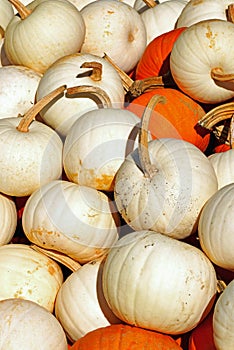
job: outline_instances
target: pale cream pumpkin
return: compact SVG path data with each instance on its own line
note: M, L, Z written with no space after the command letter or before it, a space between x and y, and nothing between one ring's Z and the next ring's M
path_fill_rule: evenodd
M66 55L75 53L79 51L83 43L85 35L85 26L83 18L79 11L71 2L64 0L37 1L34 8L33 1L30 5L30 9L26 7L17 0L10 0L19 12L20 16L14 16L6 28L4 45L6 54L9 60L12 64L23 65L36 70L42 73L56 60Z
M69 256L80 263L85 263L102 256L106 255L110 248L117 240L119 236L118 230L119 220L118 214L112 203L106 195L102 192L86 186L81 186L69 181L57 180L46 184L32 194L27 201L23 212L22 221L23 230L29 241L41 247L61 252Z
M56 295L63 282L63 274L59 265L53 260L41 253L34 251L29 245L23 244L7 244L0 247L0 278L1 282L0 299L1 300L12 298L17 298L30 300L35 302L42 306L49 311L53 313Z
M139 60L146 46L146 29L144 23L136 10L131 6L123 2L112 0L101 0L90 3L81 10L81 13L84 19L86 28L85 40L81 48L81 52L95 54L102 57L105 53L125 72L130 72L135 66Z
M7 0L0 0L0 32L4 33L5 30L8 24L13 17L14 16L14 12L12 4Z
M65 333L61 325L54 315L43 307L32 301L18 298L11 298L6 300L0 301L0 349L19 350L19 349L30 350L41 350L39 349L48 350L54 349L61 350L67 350L67 341Z
M117 243L112 248L107 256L103 270L103 289L104 295L110 307L117 317L129 324L169 334L179 334L184 333L194 328L209 311L213 304L215 299L217 284L216 275L213 265L201 250L193 246L154 231L135 231L119 239Z
M233 198L234 192L234 183L231 183L221 188L207 201L203 208L199 219L198 232L199 240L202 248L209 258L217 265L229 270L234 271L234 258L233 254L234 244L234 232L232 222L233 222L234 204Z
M57 295L55 306L55 315L63 327L69 339L73 342L80 338L92 330L112 324L121 322L113 313L107 304L102 291L102 281L103 259L98 259L85 264L76 271L69 275L61 287Z
M234 280L232 280L226 287L222 293L219 297L215 305L213 317L213 337L216 350L232 350L234 342L234 315L233 311L234 305Z
M0 194L0 245L3 245L9 243L14 235L17 227L17 213L16 206L14 200L10 197Z
M230 43L232 42L234 33L234 23L224 20L218 20L212 19L196 23L185 29L177 39L173 46L170 57L170 67L171 73L175 82L182 91L194 99L204 103L219 103L231 99L234 95L234 85L232 79L232 75L234 71L234 61L229 59L234 55L234 48Z

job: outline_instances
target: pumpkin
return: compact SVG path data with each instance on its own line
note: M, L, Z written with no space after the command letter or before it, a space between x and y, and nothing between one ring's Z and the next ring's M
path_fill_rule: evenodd
M66 280L62 285L56 297L55 312L56 317L63 327L68 337L72 343L91 331L98 328L107 326L113 323L121 323L121 321L116 317L108 306L103 295L102 286L102 275L103 263L102 258L98 260L94 260L81 266L78 270L69 275Z
M234 239L232 224L234 205L233 199L234 189L234 182L221 188L212 195L203 207L199 220L198 229L198 234L201 246L204 251L213 263L227 270L234 271L234 259L233 255Z
M206 129L199 126L198 122L205 114L204 109L196 102L188 96L178 90L167 88L157 88L142 94L134 99L126 108L137 115L141 118L145 108L153 96L162 96L164 99L164 103L159 103L152 112L149 124L149 130L153 138L173 138L185 140L193 144L203 151L205 151L208 146L210 138L210 134Z
M35 302L51 312L53 312L56 295L63 282L63 274L61 268L56 262L45 255L34 250L29 245L23 244L6 244L0 247L0 275L1 281L0 300L3 300L11 298L18 298L30 300Z
M66 56L56 61L44 74L39 83L36 98L38 100L45 96L52 90L64 84L69 88L86 85L101 88L109 96L111 104L115 108L123 107L124 104L125 94L121 79L113 66L103 58L95 55L83 53L79 53ZM65 95L47 108L41 111L40 115L44 122L50 126L63 136L66 136L73 123L83 114L90 110L99 108L99 101L88 92L78 96L69 96Z
M167 32L160 35L155 38L148 44L143 53L136 67L135 79L140 80L149 77L153 76L157 76L165 74L169 71L170 66L169 63L169 59L170 53L174 44L174 43L186 27L180 28L170 30Z
M30 8L26 7L18 0L9 0L17 9L19 16L14 16L6 28L4 44L5 50L7 57L12 64L23 65L42 73L56 60L66 55L75 53L79 51L83 43L85 35L85 26L83 18L78 9L70 2L66 0L37 1L34 8L33 1L30 5Z
M149 102L142 117L139 138L138 147L126 157L116 174L114 193L117 208L126 223L135 230L140 230L149 229L163 233L172 237L182 239L187 237L195 231L197 226L197 222L201 209L206 201L217 191L217 180L215 172L210 162L201 150L189 142L180 139L172 138L164 138L147 141L148 122L152 111L157 103L165 101L156 95Z
M234 280L232 280L227 286L219 297L215 305L213 319L213 335L215 347L216 350L229 350L233 349L234 339L234 318L233 311L234 303L233 305L234 297Z
M4 32L8 24L13 17L14 16L14 12L12 4L7 0L0 0L0 33L2 30L2 34L4 34Z
M61 180L54 180L42 186L30 196L26 203L22 217L22 226L25 234L29 241L45 249L52 249L67 255L81 263L85 263L98 258L107 254L110 248L116 241L119 235L118 229L119 223L119 216L113 204L106 194L93 188L76 184L69 181Z
M0 224L0 245L4 245L10 242L15 233L17 226L17 212L16 205L13 199L12 198L2 194L0 194L0 219L1 217Z
M173 338L168 335L162 334L148 330L124 324L120 324L118 325L112 325L100 328L90 332L81 338L77 341L71 346L70 350L126 350L130 349L143 350L178 350L182 349L176 342Z
M119 239L111 249L106 258L103 270L103 292L109 306L117 317L128 324L169 334L183 334L196 327L211 309L215 299L217 284L216 275L213 265L201 250L188 244L155 231L148 231L144 230L132 232Z
M56 132L46 125L34 119L38 112L50 102L64 92L65 88L63 86L53 91L42 99L28 110L24 117L16 118L16 116L0 119L0 145L1 149L0 160L0 191L7 195L20 197L29 195L43 184L60 177L62 173L62 154L63 144L61 139Z
M16 298L12 298L0 301L0 330L1 348L16 350L18 349L31 350L31 349L38 350L42 349L47 350L53 349L62 350L67 350L67 342L64 330L54 315L43 307L32 301Z
M213 311L211 311L205 319L193 330L192 331L189 337L189 345L188 350L216 350L214 343L213 336Z
M26 67L22 66L9 65L9 66L0 67L0 78L1 82L0 89L0 103L1 107L0 114L0 118L13 117L13 116L18 117L19 114L23 115L25 113L31 108L35 101L35 97L37 88L42 75L31 69Z
M81 52L94 54L102 57L105 53L109 55L118 66L126 72L130 72L134 68L141 56L146 46L147 41L146 36L146 29L143 21L141 17L135 9L129 5L123 2L112 0L98 0L90 3L80 11L85 21L86 31L84 42L81 48Z
M179 89L194 99L200 102L213 104L222 102L232 98L234 95L234 88L230 76L234 70L234 63L229 57L233 55L231 42L234 34L234 23L228 21L212 19L214 20L207 20L196 23L185 29L177 39L173 46L170 57L170 70L173 78Z

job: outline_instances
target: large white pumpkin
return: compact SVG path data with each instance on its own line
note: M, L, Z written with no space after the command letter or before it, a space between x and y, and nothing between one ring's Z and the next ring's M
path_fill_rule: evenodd
M103 289L104 295L110 307L117 317L126 323L169 334L178 334L187 332L196 326L209 311L213 304L215 299L217 284L216 275L213 265L201 250L188 244L153 231L136 231L128 234L120 239L110 251L105 262L103 272Z
M14 235L17 227L17 211L15 203L11 197L6 196L2 194L0 194L0 245L3 245L9 243Z

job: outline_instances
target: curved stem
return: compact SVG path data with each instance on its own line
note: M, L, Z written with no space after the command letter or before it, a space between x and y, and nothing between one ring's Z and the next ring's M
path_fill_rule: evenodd
M29 16L30 15L32 11L28 9L25 5L18 0L8 0L15 8L19 14L22 20Z
M232 73L226 74L224 73L222 68L220 67L215 67L217 68L212 68L211 73L211 78L216 81L221 82L230 82L234 83L234 74Z
M230 102L216 107L211 110L207 113L199 120L198 124L203 127L212 131L212 128L218 123L226 119L227 119L231 118L234 113L234 102Z
M94 61L95 62L84 62L81 66L81 68L91 68L92 70L92 74L91 72L90 78L94 81L101 81L102 79L102 64Z
M19 123L17 127L17 130L21 132L28 132L29 130L29 126L39 112L54 99L60 95L66 88L66 86L64 85L52 91L52 92L45 96L40 100L32 107L27 111Z
M149 122L152 112L153 111L156 104L161 103L165 103L166 99L164 96L158 95L154 95L150 100L147 105L144 111L141 121L141 123L139 135L139 143L138 147L139 151L139 156L141 168L146 178L147 177L152 178L154 175L158 170L155 166L155 165L151 163L150 158L148 147L148 134Z
M227 20L230 22L234 23L234 5L233 3L228 5L227 14Z
M158 4L153 0L144 0L144 3L150 8L152 8L156 6Z
M110 98L106 92L102 89L99 87L94 86L90 85L80 85L82 86L78 86L67 88L67 93L65 94L69 97L70 96L82 94L86 93L89 94L94 95L98 100L101 105L101 108L111 108L112 106L112 104Z

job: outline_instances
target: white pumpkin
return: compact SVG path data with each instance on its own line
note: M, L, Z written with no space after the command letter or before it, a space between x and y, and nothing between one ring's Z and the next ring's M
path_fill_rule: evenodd
M217 300L214 310L213 319L213 337L216 350L232 350L234 342L234 315L233 311L234 305L234 280L232 280L226 287L222 293Z
M126 155L128 149L133 151L134 145L134 140L129 139L130 134L139 122L139 118L133 113L125 109L104 108L90 111L82 115L73 125L67 135L64 143L63 156L63 165L67 178L71 181L85 186L89 186L100 190L109 191L113 191L114 187L115 175Z
M234 149L231 149L224 152L214 153L210 155L208 157L211 163L214 168L217 178L218 182L218 189L219 189L229 184L234 182L234 165L233 167L234 161Z
M219 103L231 99L234 95L234 85L230 78L234 71L234 61L229 59L234 55L234 48L230 43L232 42L234 33L234 23L222 20L206 20L194 24L184 30L173 45L170 57L170 67L171 73L175 82L182 91L194 99L204 103Z
M6 196L2 194L0 194L0 246L3 245L8 244L11 240L15 233L17 226L17 211L15 203L11 197Z
M12 4L7 0L0 0L0 33L2 29L3 34L8 24L13 17L14 16L14 12Z
M213 265L201 250L188 244L153 231L136 231L122 237L112 248L107 256L103 270L103 293L110 307L117 317L129 324L169 334L179 334L184 333L194 328L209 311L213 304L215 299L217 284L216 275Z
M1 80L0 89L0 119L8 117L18 117L19 114L24 115L33 105L35 101L35 97L38 85L40 80L42 76L41 74L29 68L22 66L9 65L9 66L0 67L0 82Z
M85 26L83 18L79 11L70 1L64 0L37 1L34 5L31 1L30 9L24 6L16 0L15 2L20 16L14 16L7 26L5 33L5 40L4 44L6 54L10 62L13 64L26 66L42 73L56 60L66 55L75 53L79 51L83 43L85 35Z
M30 350L42 350L49 350L53 349L62 350L67 350L67 341L65 333L61 325L54 315L43 307L32 301L14 298L0 301L0 349L19 350L19 349Z
M18 298L30 300L35 302L42 306L51 312L53 312L56 295L63 282L63 274L59 265L53 260L41 253L34 251L29 245L23 244L7 244L0 247L0 277L1 283L0 296L0 300L3 300L11 298Z
M228 270L234 271L234 258L233 254L234 246L234 230L233 225L234 203L233 199L234 191L234 183L231 183L221 188L209 199L202 209L198 226L198 234L201 246L204 252L205 252L212 262L219 266Z
M81 268L69 275L61 287L57 295L55 306L55 315L63 327L69 339L73 342L77 340L89 332L98 328L107 326L114 323L121 323L121 321L116 317L108 306L104 297L102 289L102 275L103 265L102 258L83 265Z
M22 224L24 232L29 241L41 247L61 252L69 256L80 263L85 263L102 256L106 255L110 248L116 241L119 235L118 231L119 219L113 204L103 192L85 186L81 186L65 180L52 181L43 186L32 194L27 201L23 213L22 220Z
M144 23L136 10L131 6L123 2L112 0L101 0L90 3L81 10L81 13L84 19L86 28L85 40L81 48L81 52L95 54L102 57L106 53L124 72L130 72L135 66L139 60L147 44L146 35L146 29Z
M80 53L66 56L58 60L45 72L39 83L37 93L37 100L48 94L48 92L64 84L69 88L76 86L88 85L98 87L105 91L109 97L112 105L115 108L123 107L125 97L125 93L121 79L113 66L105 59L92 54ZM99 107L97 101L88 93L87 93L75 98L64 96L48 108L42 110L40 114L45 123L58 131L61 135L66 136L73 123L83 114L88 111Z

